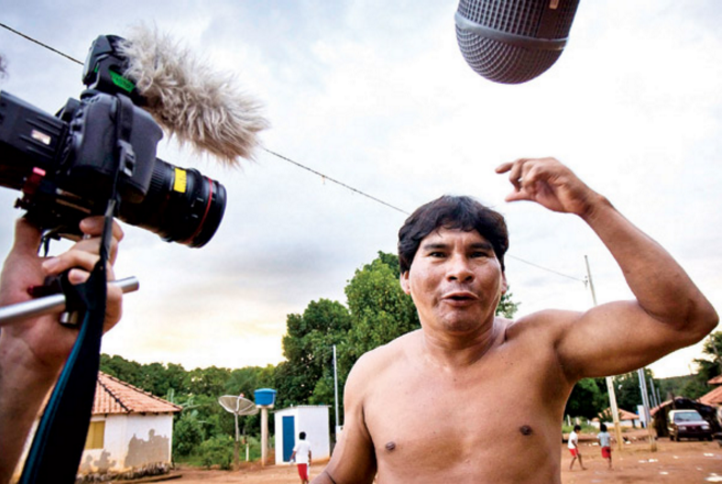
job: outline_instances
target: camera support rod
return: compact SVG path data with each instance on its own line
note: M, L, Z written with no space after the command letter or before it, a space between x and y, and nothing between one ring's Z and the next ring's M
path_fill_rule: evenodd
M0 307L0 327L7 325L26 318L62 311L65 309L66 299L64 293L59 293L48 296L24 302L2 307ZM139 281L135 276L130 277L110 282L120 287L124 293L132 292L138 290L139 286Z

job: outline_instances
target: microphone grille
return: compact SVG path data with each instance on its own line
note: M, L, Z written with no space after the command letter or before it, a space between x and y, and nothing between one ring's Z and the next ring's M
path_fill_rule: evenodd
M494 1L460 0L456 17L456 31L458 44L465 59L472 69L487 79L500 83L515 84L525 82L536 77L553 65L560 56L566 42L578 4L578 0L528 0Z

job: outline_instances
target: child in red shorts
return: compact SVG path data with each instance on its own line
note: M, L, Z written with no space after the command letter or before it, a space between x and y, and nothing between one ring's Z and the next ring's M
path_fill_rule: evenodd
M612 470L611 441L611 435L607 432L607 428L605 424L600 424L600 433L596 436L599 440L601 448L601 453L603 458L608 460L608 468Z

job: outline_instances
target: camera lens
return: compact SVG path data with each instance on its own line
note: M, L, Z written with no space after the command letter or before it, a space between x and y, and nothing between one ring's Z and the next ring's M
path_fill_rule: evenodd
M119 218L132 225L136 225L156 233L166 241L184 244L195 248L203 246L212 238L221 222L225 210L226 200L226 190L220 183L205 176L195 169L182 169L156 158L148 192L143 201L137 204L122 202L119 211Z

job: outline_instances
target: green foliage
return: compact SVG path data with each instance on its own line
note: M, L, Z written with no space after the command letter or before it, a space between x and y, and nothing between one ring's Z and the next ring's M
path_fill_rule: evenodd
M228 470L232 469L234 448L234 439L228 436L217 435L203 442L200 447L199 454L203 465L209 469L216 464L222 470Z
M703 384L722 373L722 331L718 331L709 335L703 344L703 350L704 358L694 360L699 368L697 382ZM706 387L708 392L711 389Z
M517 311L519 306L522 303L516 303L512 301L512 293L508 291L504 294L503 294L496 310L496 315L504 317L508 319L512 319Z
M695 375L685 375L681 376L672 377L656 380L655 383L658 387L660 396L663 401L670 400L674 397L679 396L684 396L684 389L688 384L690 382L695 379Z
M351 324L350 316L347 309L340 303L324 299L310 302L302 315L290 314L287 318L287 334L282 340L284 356L288 359L277 366L275 380L279 407L309 403L313 396L319 380L333 376L333 345L340 345L345 338ZM318 403L332 404L333 394L316 394L316 399L326 400Z
M608 406L607 394L603 392L601 388L604 384L604 379L598 378L599 379L587 378L579 381L575 386L567 402L564 414L574 417L583 417L590 419L595 417Z
M198 368L191 371L186 374L183 380L183 387L185 392L197 395L209 395L220 396L224 394L225 385L231 375L231 370L224 368L218 368L212 365L211 367L202 369Z
M182 365L170 363L166 365L159 363L154 363L142 365L134 361L129 361L118 355L110 356L102 353L100 364L100 370L123 381L149 392L156 396L166 395L172 389L177 392L183 388L183 381L187 373Z
M183 414L175 423L173 437L173 454L175 459L178 456L188 456L196 450L204 440L204 433L202 425L195 414L189 412Z
M695 400L708 393L712 389L706 384L706 380L702 378L699 378L699 374L694 378L690 379L686 385L681 389L680 395L681 395L690 399Z
M637 406L643 404L642 399L638 371L634 371L626 374L620 375L614 377L615 395L617 400L618 408L633 412L636 412ZM650 380L653 380L653 374L651 370L645 368L645 376L647 385L647 389L651 394ZM648 396L650 405L652 407L652 398Z
M387 343L404 334L420 328L417 312L412 300L400 287L398 272L398 260L396 256L379 252L378 258L357 271L345 289L347 300L353 323L348 335L348 341L342 360L347 371L363 353Z

